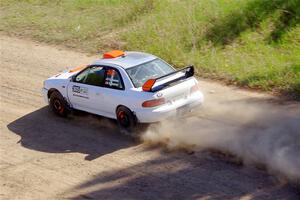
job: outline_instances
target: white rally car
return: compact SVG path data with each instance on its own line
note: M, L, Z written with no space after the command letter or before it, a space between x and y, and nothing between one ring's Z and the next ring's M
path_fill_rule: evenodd
M45 100L50 106L55 113L61 116L67 116L70 110L75 109L80 110L110 118L116 119L120 127L125 130L131 131L135 127L137 123L149 123L161 121L165 119L180 115L186 111L188 111L197 106L202 104L203 100L203 93L199 90L198 81L193 77L194 69L192 65L177 71L171 66L160 58L150 54L139 52L126 52L116 50L103 54L103 58L89 65L80 66L53 76L44 81L44 86L42 90Z

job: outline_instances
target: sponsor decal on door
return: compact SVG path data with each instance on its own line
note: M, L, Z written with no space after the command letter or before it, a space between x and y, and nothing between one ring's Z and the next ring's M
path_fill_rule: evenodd
M83 87L74 85L72 88L73 96L84 98L88 99L89 98L88 95L88 89L87 87Z

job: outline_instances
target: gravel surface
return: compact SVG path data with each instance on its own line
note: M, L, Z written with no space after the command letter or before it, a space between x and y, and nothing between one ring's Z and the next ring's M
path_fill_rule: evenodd
M54 116L43 101L40 91L46 78L59 72L67 66L75 66L91 62L95 57L57 47L49 46L25 40L7 37L2 35L0 39L1 44L1 66L0 143L0 199L110 199L273 199L300 199L299 188L288 181L279 174L266 170L270 167L260 167L250 164L245 164L241 161L231 156L203 148L194 151L170 150L163 145L150 145L146 142L140 142L119 133L114 121L82 113L75 114L66 119ZM249 108L256 108L264 113L268 113L275 110L277 115L285 114L294 119L300 116L300 104L295 102L284 102L268 95L246 91L201 80L201 85L206 97L204 111L192 117L194 121L204 126L208 120L210 127L218 127L225 122L234 126L239 126L239 120L231 120L230 112L238 113L241 118L248 116ZM244 135L255 128L262 129L256 123L243 127ZM194 132L201 131L200 125ZM299 148L299 140L294 142Z

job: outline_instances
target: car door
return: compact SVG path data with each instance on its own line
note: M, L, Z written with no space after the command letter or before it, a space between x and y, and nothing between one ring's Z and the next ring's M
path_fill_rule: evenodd
M115 114L117 106L121 104L124 104L124 101L126 97L125 92L125 86L122 77L120 73L117 68L111 67L106 67L105 76L105 80L102 89L103 94L101 98L102 98L102 102L96 102L101 104L102 110L104 112L111 116L113 118L115 118Z
M98 114L102 110L97 106L101 104L101 96L103 92L101 90L101 86L103 86L105 73L105 68L101 66L91 66L81 72L73 78L68 87L68 97L70 102L72 106L76 109Z

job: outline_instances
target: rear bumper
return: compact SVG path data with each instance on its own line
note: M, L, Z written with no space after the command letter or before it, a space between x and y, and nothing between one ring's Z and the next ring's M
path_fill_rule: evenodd
M49 104L48 93L48 89L44 88L42 88L41 92L43 96L44 100L46 104Z
M181 110L185 110L189 111L194 109L202 104L204 100L204 96L203 96L202 92L199 91L194 94L187 99L185 99L175 102L171 104L167 103L165 105L155 108L142 108L138 110L134 111L137 117L139 122L144 123L151 123L173 118L176 117L181 117L184 113L185 112L180 112Z

